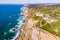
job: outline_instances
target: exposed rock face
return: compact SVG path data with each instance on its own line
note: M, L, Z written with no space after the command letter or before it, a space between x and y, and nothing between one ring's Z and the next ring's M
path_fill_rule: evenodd
M26 23L24 24L23 25L20 30L20 32L21 32L19 36L16 40L60 40L60 38L44 30L37 27L36 28L36 23L40 20L34 20L31 18L27 18L29 17L24 15L26 15L29 13L29 10L26 10L26 12L24 11L25 14L23 14L25 17L26 19ZM28 8L27 7L27 9L28 9Z
M29 28L30 27L26 28L25 24L21 30L21 35L16 39L19 40L60 40L60 38L55 36L55 35L49 33L43 30L41 30L35 27Z

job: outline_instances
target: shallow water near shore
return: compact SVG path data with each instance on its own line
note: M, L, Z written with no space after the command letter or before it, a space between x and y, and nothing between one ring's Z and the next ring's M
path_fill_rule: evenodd
M20 15L21 13L20 7L21 9L23 6L24 5L16 4L1 4L0 7L0 40L12 40L16 35L18 31L18 28L22 26L19 26L23 24L18 24L20 20L20 23L23 23L24 19L23 21L23 16Z

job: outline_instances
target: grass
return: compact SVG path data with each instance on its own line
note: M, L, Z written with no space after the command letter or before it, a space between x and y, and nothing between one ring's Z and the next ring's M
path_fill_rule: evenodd
M60 11L59 6L55 7L51 7L53 6L49 7L45 7L47 8L39 7L34 7L32 8L31 6L32 9L30 13L29 17L34 19L35 20L39 20L39 21L36 25L36 27L42 28L43 29L55 35L60 37L60 21L51 23L48 23L44 20L43 21L42 17L36 16L35 13L38 12L42 12L44 14L48 13L51 17L51 18L55 18L55 16L58 20L60 17ZM40 22L42 20L41 24L45 26L40 27ZM47 23L46 25L43 24ZM57 14L59 15L56 15Z
M52 26L49 24L46 25L41 27L43 29L55 35L60 37L60 29L57 29L58 30L58 32L54 31L56 30L56 28L60 28L58 27L54 28L54 26Z

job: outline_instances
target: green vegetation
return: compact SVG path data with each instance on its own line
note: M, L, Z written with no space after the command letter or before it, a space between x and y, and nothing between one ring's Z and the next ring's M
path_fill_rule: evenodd
M50 24L43 20L41 21L43 22L39 21L36 25L36 27L40 28L41 29L43 29L53 34L55 34L55 35L60 37L60 22L55 22ZM43 25L42 27L40 26L40 22L42 26ZM47 25L44 25L45 24Z
M55 34L55 35L60 37L60 28L59 30L60 27L56 26L55 28L55 25L52 25L48 24L44 26L42 26L42 30L43 29L53 34Z
M35 20L41 20L43 18L35 15L31 17Z
M34 19L35 20L39 20L39 21L36 25L36 27L38 27L47 31L55 35L60 37L60 9L59 10L60 6L54 7L56 6L49 6L51 7L47 6L43 7L44 6L41 7L31 7L31 9L32 9L30 14L29 17ZM52 17L51 18L59 20L59 21L50 23L47 23L44 19L43 21L42 17L38 16L35 15L36 12L40 12L44 14L48 14ZM43 25L42 27L40 26ZM41 22L41 20L42 20L42 21ZM40 23L41 23L41 24L40 25Z

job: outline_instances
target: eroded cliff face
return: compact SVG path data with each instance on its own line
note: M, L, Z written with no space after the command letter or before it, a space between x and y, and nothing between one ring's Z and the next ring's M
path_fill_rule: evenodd
M16 40L60 40L60 37L58 37L59 35L58 33L60 30L53 30L52 28L50 28L50 26L53 27L53 25L52 25L53 23L56 23L57 22L58 23L60 21L58 20L58 16L56 17L53 15L50 16L50 12L51 12L50 8L52 8L52 7L49 7L49 8L48 7L43 7L43 9L41 9L41 7L35 7L35 8L34 7L32 8L32 7L29 8L29 6L28 7L25 7L22 9L23 12L22 15L24 15L25 16L26 22L22 25L22 27L19 29L20 30L20 34L19 37L18 36ZM46 9L45 11L43 9ZM44 12L47 12L47 13L44 13ZM57 25L54 25L54 26L57 26ZM54 12L52 12L54 14ZM48 8L48 9L45 8ZM59 15L59 14L56 14ZM55 7L55 8L57 8ZM40 9L41 9L41 10ZM48 9L49 9L49 10ZM54 10L55 10L55 9ZM56 10L57 11L57 10ZM60 10L59 10L60 11ZM42 11L42 12L41 11ZM44 11L44 12L43 12ZM53 17L52 16L53 16ZM52 24L51 24L52 23ZM46 28L45 28L46 27Z

